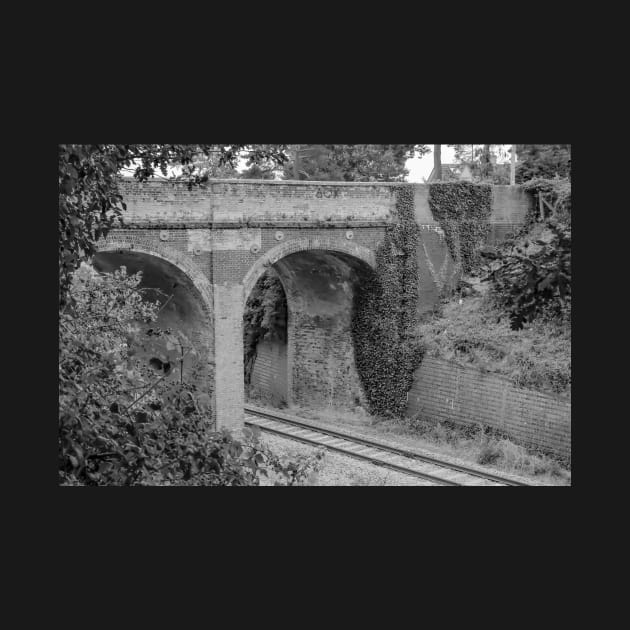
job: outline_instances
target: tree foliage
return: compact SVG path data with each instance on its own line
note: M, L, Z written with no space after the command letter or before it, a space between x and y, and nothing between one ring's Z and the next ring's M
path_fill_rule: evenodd
M200 152L190 163L185 165L175 164L177 166L181 166L181 172L174 178L180 181L188 181L191 177L198 176L200 182L204 182L210 179L222 179L238 178L239 174L236 168L231 164L223 161L220 152L216 152L205 155Z
M545 222L544 229L540 236L532 241L528 239L499 251L490 265L490 272L484 280L491 281L492 291L497 303L509 312L512 330L520 330L525 322L530 322L541 316L557 320L562 319L570 322L571 312L571 226L553 218Z
M493 144L452 144L447 145L455 149L455 161L466 164L470 167L472 178L476 183L501 184L506 185L510 183L510 179L509 164L503 163L498 163L499 158L504 159L508 157L508 153L501 145Z
M243 327L244 341L244 359L245 383L249 386L258 343L266 339L277 340L286 343L287 307L286 296L279 278L273 269L269 269L259 280L248 297L244 311L244 323Z
M518 159L516 170L516 183L522 183L535 178L543 178L550 179L555 177L570 178L571 174L571 144L531 145L517 145L516 148Z
M283 179L295 179L295 161L296 151L299 151L299 162L297 175L300 180L329 181L404 181L408 173L405 164L407 160L417 154L421 156L429 151L428 145L383 145L358 144L354 145L293 145L289 151L290 159L284 164Z

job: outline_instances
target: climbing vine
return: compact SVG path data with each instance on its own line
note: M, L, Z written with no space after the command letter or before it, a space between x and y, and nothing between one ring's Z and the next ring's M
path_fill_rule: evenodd
M244 359L245 383L249 385L258 343L266 339L277 339L286 343L287 303L285 293L281 283L276 273L271 268L257 282L247 300L244 315Z
M490 185L484 184L474 184L467 182L437 183L431 185L429 189L429 204L432 215L439 223L444 232L447 245L454 261L459 265L465 274L469 274L475 270L479 263L479 255L477 250L482 246L490 230L489 218L491 213L492 189Z
M419 239L419 229L414 216L414 195L412 186L396 187L395 221L386 228L386 234L376 253L376 270L368 273L362 278L355 294L352 327L356 366L365 391L371 413L378 415L388 415L401 416L405 411L408 391L412 383L413 373L418 366L422 356L414 335L416 320L418 292L418 274L417 247Z

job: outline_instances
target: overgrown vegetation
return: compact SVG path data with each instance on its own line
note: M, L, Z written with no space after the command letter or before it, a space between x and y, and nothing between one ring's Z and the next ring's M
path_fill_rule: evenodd
M170 378L175 366L158 361L145 363L134 361L135 351L147 335L164 335L170 343L176 343L178 337L153 325L157 318L159 306L144 299L140 273L129 277L124 267L112 275L87 272L74 275L66 306L59 316L59 482L64 485L259 485L261 475L274 474L279 485L298 485L310 471L315 461L296 462L279 458L262 445L254 432L247 430L244 441L236 439L227 431L216 432L209 421L210 401L208 394L201 394L194 383Z
M452 258L465 274L472 274L479 265L479 249L484 242L490 230L489 218L491 213L492 189L490 185L464 182L436 183L430 185L428 201L432 215L439 223L444 232L446 242Z
M356 292L352 324L352 331L357 369L365 391L371 414L401 416L406 408L407 393L411 385L413 374L421 359L421 352L415 341L414 334L418 294L418 280L417 249L419 230L415 220L413 189L410 185L396 188L396 203L395 222L386 228L386 236L376 252L376 273L372 272L362 279Z
M501 470L548 480L562 485L570 483L571 475L567 467L570 463L552 455L516 444L506 435L489 427L480 424L467 426L461 426L448 421L435 422L435 420L424 418L420 413L413 417L401 419L397 423L404 433L412 435L447 450L450 454L468 459L478 464L492 466Z
M477 263L477 270L488 284L483 284L471 277L460 283L459 293L441 304L417 327L423 346L430 355L477 367L508 377L515 385L553 394L569 394L571 384L571 268L570 183L565 180L535 180L529 187L548 195L556 216L548 217L533 211L521 230L496 247L485 247L480 250L484 263Z
M286 296L280 280L274 269L270 268L258 281L247 299L244 311L244 323L243 327L244 341L244 362L245 384L249 386L251 379L251 374L256 356L256 351L259 343L264 340L276 340L286 343L287 307Z
M527 238L513 245L501 248L492 264L490 272L485 279L492 282L492 293L496 303L503 307L509 314L511 326L514 330L520 330L526 322L531 322L540 317L550 320L559 320L565 323L570 322L571 314L571 227L551 218L545 224L545 228L538 238L531 240Z
M570 322L541 318L519 330L513 330L508 316L502 307L498 307L489 295L473 295L462 298L462 304L458 297L447 300L418 326L418 332L427 355L449 360L465 366L471 366L509 378L514 385L547 393L565 395L571 391L571 333Z
M481 424L469 425L460 425L447 421L440 421L417 414L413 417L391 418L386 419L370 416L362 410L331 409L327 407L311 408L292 406L291 413L318 421L322 425L372 439L394 439L401 448L422 448L442 456L449 456L477 464L492 466L499 470L531 477L540 482L561 485L570 484L570 462L550 453L516 444L506 434Z
M516 149L518 157L518 162L516 170L516 183L523 183L536 178L545 178L550 179L555 177L564 178L570 178L571 172L571 144L543 145L516 145Z

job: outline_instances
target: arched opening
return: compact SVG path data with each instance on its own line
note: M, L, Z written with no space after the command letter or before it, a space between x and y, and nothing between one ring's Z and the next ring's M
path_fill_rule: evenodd
M113 249L96 252L92 262L97 271L110 273L124 265L129 275L142 271L141 288L147 289L144 295L146 299L160 302L160 310L157 322L145 325L145 329L169 330L173 333L169 340L164 336L148 336L142 347L137 349L136 360L147 364L158 371L162 370L168 374L166 378L193 382L203 393L210 394L212 387L212 364L213 344L211 315L209 308L191 279L182 269L160 257L129 249Z
M281 408L287 406L288 398L287 359L287 326L288 314L286 294L279 276L274 268L270 268L259 279L253 288L245 303L243 327L245 399Z
M276 406L289 405L348 408L365 404L365 398L355 364L352 330L352 319L355 296L371 272L370 264L350 253L320 249L307 249L285 255L272 263L247 296L244 324L246 394L252 392L263 402Z

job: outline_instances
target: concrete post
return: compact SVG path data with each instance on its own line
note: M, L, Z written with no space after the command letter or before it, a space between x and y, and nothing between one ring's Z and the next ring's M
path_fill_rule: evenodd
M226 428L235 429L242 427L244 419L244 384L243 347L243 284L213 284L215 327L214 325L215 343L215 385L214 398L216 425L218 429Z

